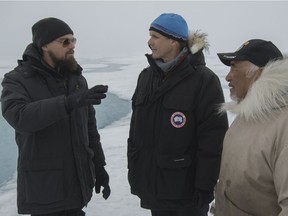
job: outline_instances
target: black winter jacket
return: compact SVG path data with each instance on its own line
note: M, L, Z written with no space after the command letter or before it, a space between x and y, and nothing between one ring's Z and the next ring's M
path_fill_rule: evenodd
M96 125L95 112L93 106L79 108L68 114L65 108L64 96L82 89L87 89L87 83L81 73L82 69L79 65L77 73L66 72L67 77L58 73L41 61L41 56L31 43L26 49L23 55L23 59L15 69L5 75L2 83L3 89L1 97L2 113L7 122L15 129L17 143L19 151L18 163L17 194L18 213L23 214L40 214L76 208L81 208L88 203L92 195L95 179L95 166L100 167L105 166L105 160Z
M140 197L142 207L152 209L164 209L193 208L192 198L195 188L212 192L218 179L224 134L228 127L227 115L218 115L217 106L224 102L223 92L218 77L205 66L202 50L195 55L190 54L187 58L165 77L150 55L147 55L150 66L142 71L139 76L137 86L132 99L132 106L133 110L128 141L128 177L132 193Z

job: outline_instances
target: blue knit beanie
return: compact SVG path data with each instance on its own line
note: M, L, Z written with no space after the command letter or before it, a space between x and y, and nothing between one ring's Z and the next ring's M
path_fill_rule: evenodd
M149 30L152 30L157 32L167 37L172 38L179 41L187 41L188 39L188 26L186 22L183 17L177 14L171 13L163 13L158 17L154 20L150 26Z

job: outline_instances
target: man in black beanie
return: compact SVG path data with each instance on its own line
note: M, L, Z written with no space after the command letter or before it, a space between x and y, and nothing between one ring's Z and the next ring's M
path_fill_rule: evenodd
M45 18L34 24L32 28L33 43L29 44L23 54L23 59L18 61L18 66L12 71L6 74L2 82L3 89L1 97L2 113L7 122L15 129L17 145L19 149L17 187L17 196L18 214L24 214L54 216L81 216L86 214L81 210L91 199L94 187L97 194L103 186L102 194L106 200L110 195L109 176L104 167L106 163L97 128L94 105L98 105L105 96L109 86L97 85L88 89L87 82L82 73L82 69L74 58L74 51L76 40L70 27L64 22L56 18Z

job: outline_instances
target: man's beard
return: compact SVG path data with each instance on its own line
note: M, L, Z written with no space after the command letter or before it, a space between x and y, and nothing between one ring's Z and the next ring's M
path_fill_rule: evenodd
M55 65L55 69L58 71L63 73L68 72L75 72L77 70L78 66L78 64L74 57L74 56L71 55L69 58L64 59L60 59L56 57L53 53L50 53L50 56L53 61Z

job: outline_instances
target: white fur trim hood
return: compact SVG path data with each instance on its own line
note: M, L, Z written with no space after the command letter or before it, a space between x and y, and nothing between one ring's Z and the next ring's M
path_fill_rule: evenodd
M207 34L205 33L200 33L200 31L198 30L196 31L190 31L188 37L188 45L190 49L192 54L194 54L203 49L207 50L208 52L209 48L209 44L207 40Z
M222 111L226 110L236 114L241 117L248 121L250 120L257 121L267 119L271 117L273 110L278 109L280 112L283 107L288 107L288 56L286 55L283 59L268 63L264 68L259 78L253 83L244 99L238 103L233 101L233 102L224 103L221 109Z

